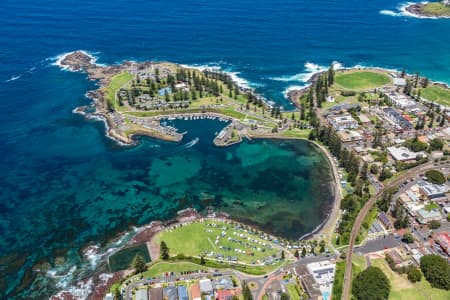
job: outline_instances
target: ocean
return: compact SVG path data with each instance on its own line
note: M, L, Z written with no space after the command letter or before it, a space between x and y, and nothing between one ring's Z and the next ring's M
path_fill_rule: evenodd
M86 81L86 75L61 70L54 64L58 56L82 48L97 57L99 63L112 64L127 60L170 61L193 66L214 66L231 73L236 80L288 109L293 108L284 95L289 89L305 85L312 74L334 62L346 66L374 66L420 73L434 80L450 83L450 20L419 19L406 16L399 9L402 3L388 0L366 1L297 0L225 1L143 1L1 0L0 8L0 172L0 299L45 299L59 290L68 289L95 268L99 255L87 259L82 255L86 245L95 245L106 251L109 240L119 232L156 220L173 217L177 210L187 207L205 208L209 204L238 218L285 237L294 239L314 229L323 219L331 204L330 172L324 156L307 142L261 140L249 141L227 148L216 148L211 144L214 136L225 124L211 121L181 122L173 124L189 134L179 143L168 143L141 137L137 147L122 147L106 137L103 124L72 113L75 107L89 103L84 93L95 88L95 83Z

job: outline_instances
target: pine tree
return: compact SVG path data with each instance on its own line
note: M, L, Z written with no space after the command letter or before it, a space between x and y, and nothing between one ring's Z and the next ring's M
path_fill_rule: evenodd
M160 253L161 259L166 260L170 259L169 258L169 249L164 241L162 241L160 245Z
M142 256L138 254L136 254L132 262L131 266L135 269L135 273L137 274L146 271L146 264Z

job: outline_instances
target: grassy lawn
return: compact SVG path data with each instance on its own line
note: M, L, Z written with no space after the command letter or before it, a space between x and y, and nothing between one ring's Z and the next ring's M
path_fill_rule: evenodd
M270 242L260 238L255 234L249 233L232 225L219 221L207 220L204 222L198 222L186 224L178 227L165 230L157 234L153 241L158 244L162 241L165 241L170 250L170 255L184 254L186 256L194 256L196 257L205 256L205 258L215 258L219 254L223 255L225 261L229 256L238 258L238 262L253 264L261 264L266 257L279 256L279 250Z
M424 13L428 15L441 16L450 16L450 7L446 7L446 6L439 2L431 2L424 5L421 10Z
M335 78L335 86L341 88L351 90L365 90L374 88L382 86L392 81L387 74L381 72L356 70L337 72Z
M282 136L289 137L293 137L307 139L311 130L312 129L303 129L293 128L293 129L286 131L282 132Z
M110 82L106 89L106 97L107 101L110 106L115 108L119 111L121 107L116 103L116 99L115 98L117 90L127 83L129 81L133 79L133 75L127 72L125 72L116 75L112 77Z
M430 211L434 209L440 208L439 207L439 205L433 202L434 203L430 203L424 206L425 210Z
M391 291L389 296L389 300L424 300L428 299L439 300L450 299L450 292L448 291L436 289L431 287L429 283L423 278L421 282L413 284L414 283L409 282L407 278L391 270L384 259L375 259L371 261L373 266L377 266L383 271L390 281L391 285Z
M336 263L335 279L334 280L332 292L332 298L335 299L341 299L343 285L345 269L345 261L341 261Z
M450 106L450 89L446 89L442 87L436 85L432 85L425 88L421 89L421 97L422 97L430 101L432 101L443 105Z
M292 284L287 284L286 287L288 291L290 298L290 300L300 300L300 296L296 288L295 284L290 283Z

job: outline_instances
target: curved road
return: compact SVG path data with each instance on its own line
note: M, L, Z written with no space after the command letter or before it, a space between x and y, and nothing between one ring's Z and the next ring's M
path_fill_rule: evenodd
M433 162L428 162L428 163L421 165L415 167L409 170L404 174L391 182L375 194L367 201L358 215L353 226L350 238L349 245L347 253L345 273L344 276L343 291L341 299L348 300L350 299L351 280L352 272L352 258L353 248L358 234L363 221L372 206L376 203L377 199L381 196L384 191L397 186L410 177L414 177L418 174L430 169L436 168ZM450 162L445 162L445 166L449 166Z

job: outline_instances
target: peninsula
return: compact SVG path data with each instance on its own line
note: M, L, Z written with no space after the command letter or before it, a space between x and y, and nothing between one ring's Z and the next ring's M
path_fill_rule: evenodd
M450 18L450 0L443 0L439 2L432 2L410 3L404 7L405 11L409 13L414 16L420 17L433 18Z
M243 137L307 137L311 128L306 123L298 121L298 113L283 112L281 107L271 105L249 88L240 86L227 74L211 69L198 69L165 62L145 62L139 63L127 61L119 65L107 66L98 65L90 55L82 51L78 51L67 54L60 59L59 65L67 70L86 72L90 80L98 80L99 88L88 93L88 97L94 100L93 106L78 107L73 111L83 114L89 118L103 119L107 125L108 136L123 144L134 144L132 137L136 135L144 135L169 141L180 141L184 135L174 128L162 125L160 121L164 119L218 119L230 122L215 138L214 143L218 146L226 146L241 141Z

